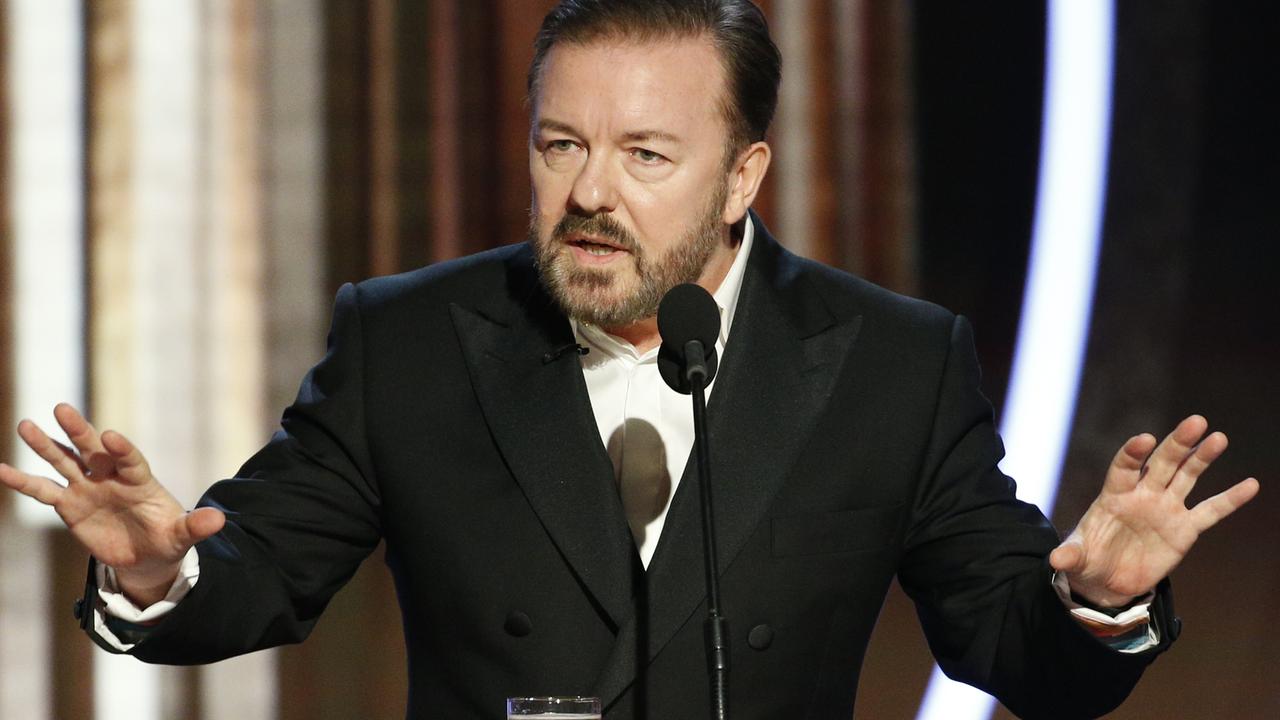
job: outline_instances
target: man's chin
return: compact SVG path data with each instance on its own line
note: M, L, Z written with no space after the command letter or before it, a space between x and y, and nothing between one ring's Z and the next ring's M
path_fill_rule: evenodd
M567 315L577 321L605 328L625 327L645 319L656 312L656 305L641 297L646 292L636 269L633 256L627 253L610 263L586 265L579 262L572 249L565 247L556 252L549 267L540 267L544 284Z
M619 293L617 287L599 288L566 287L559 300L566 313L577 321L606 328L626 326L644 319L645 310L637 306L634 298Z

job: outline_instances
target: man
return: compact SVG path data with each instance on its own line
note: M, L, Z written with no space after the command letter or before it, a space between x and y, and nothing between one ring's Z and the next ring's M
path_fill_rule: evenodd
M1135 436L1117 454L1099 497L1064 544L996 469L1002 451L978 383L968 324L951 314L785 253L749 211L772 152L763 140L776 102L779 60L758 10L744 0L566 0L544 20L530 77L532 213L529 242L339 291L327 357L309 374L273 441L187 514L152 476L139 450L116 432L98 433L69 406L55 411L74 448L61 448L28 421L20 436L70 482L67 487L2 466L0 481L53 507L98 562L83 624L99 644L152 662L199 663L303 638L333 594L383 537L402 606L410 664L409 717L497 717L506 695L599 694L610 718L705 718L709 704L702 641L703 590L696 489L684 470L692 438L686 402L663 389L653 366L656 302L676 283L695 281L714 294L724 320L710 414L723 606L732 623L731 705L737 718L850 717L862 654L893 574L916 602L933 651L948 673L996 693L1014 711L1027 716L1088 717L1113 708L1177 631L1158 596L1134 633L1103 643L1070 610L1077 600L1103 610L1145 602L1203 531L1255 496L1252 478L1188 511L1183 502L1198 476L1226 447L1226 438L1189 417L1163 442Z

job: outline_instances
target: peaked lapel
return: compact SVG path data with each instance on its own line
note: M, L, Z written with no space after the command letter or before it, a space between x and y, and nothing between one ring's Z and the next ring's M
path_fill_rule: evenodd
M719 569L723 575L765 514L822 412L862 321L860 316L837 322L813 288L799 274L801 261L780 248L754 214L756 234L728 343L708 407L713 498ZM695 462L690 461L673 498L659 543L640 589L637 614L621 628L613 652L593 689L608 707L636 680L641 666L654 658L706 599L704 560L702 554L700 496ZM732 599L725 599L722 613L733 623Z
M575 342L570 324L539 285L527 248L508 266L508 297L497 298L487 307L469 308L454 304L450 308L479 404L502 456L555 545L616 630L629 616L639 562L614 481L613 467L600 440L577 352L563 350Z

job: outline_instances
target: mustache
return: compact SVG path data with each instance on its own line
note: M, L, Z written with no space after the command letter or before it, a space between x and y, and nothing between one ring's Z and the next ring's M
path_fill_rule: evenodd
M568 214L559 221L552 232L552 239L561 240L568 236L576 234L588 235L610 240L619 247L633 254L638 254L640 250L639 242L623 225L610 216L602 214L584 216Z

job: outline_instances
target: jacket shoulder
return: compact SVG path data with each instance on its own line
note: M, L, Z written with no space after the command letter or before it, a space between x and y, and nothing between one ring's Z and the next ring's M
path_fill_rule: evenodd
M775 246L776 258L771 264L774 283L796 308L794 312L812 315L819 305L838 322L861 316L865 330L881 329L897 336L920 334L935 336L939 333L948 338L957 317L953 312L934 303L890 290L851 273L808 259L796 256L780 246Z

